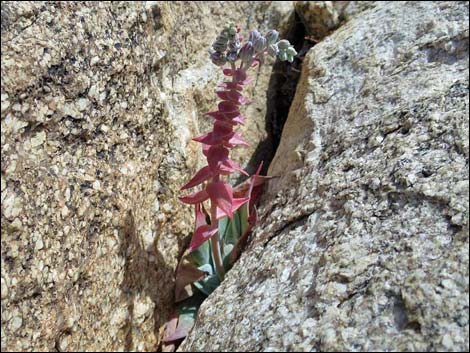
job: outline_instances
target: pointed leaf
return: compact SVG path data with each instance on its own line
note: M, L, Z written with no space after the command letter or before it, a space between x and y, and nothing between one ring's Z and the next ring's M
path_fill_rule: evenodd
M233 132L233 126L224 122L216 121L214 124L213 130L213 134L218 137L224 137L232 134Z
M233 210L235 211L239 209L239 208L250 200L249 198L234 198L233 201ZM228 214L223 210L218 207L216 209L216 218L217 220L226 216L228 216Z
M230 138L226 140L226 145L228 145L228 147L245 146L249 146L249 144L245 141L243 139L239 134L235 133L233 133L233 134Z
M197 172L193 178L185 185L180 190L184 190L195 186L200 184L205 181L211 178L213 175L209 166L205 166Z
M237 112L239 111L239 107L235 104L231 102L227 101L223 101L218 104L219 111L223 113L233 112Z
M237 105L241 105L246 103L247 99L237 91L233 90L234 91L216 91L217 96L223 100L229 101L236 104Z
M208 199L209 197L205 189L188 195L184 197L179 197L180 201L184 203L191 204L196 204L201 203Z
M196 137L192 139L193 141L200 142L204 144L208 144L204 141L206 140L211 136L211 132L207 132L209 133L206 133L202 135Z
M207 157L208 156L208 152L210 148L210 146L205 144L203 144L202 149L203 154Z
M246 119L243 116L239 115L237 116L233 118L232 117L232 122L240 125L244 125L246 123Z
M235 162L228 158L227 159L221 162L219 169L220 171L224 171L230 173L234 171L237 171L247 176L250 175L245 171Z
M215 182L208 184L206 189L209 196L212 202L218 207L223 210L226 215L230 218L232 218L233 212L233 208L232 204L233 200L232 191L231 187L225 182L219 181L220 182Z
M194 141L199 142L205 145L209 145L210 146L220 144L216 142L218 141L216 140L215 140L212 132L210 132L205 134L204 134L195 138L193 138Z
M196 204L195 207L195 229L199 228L200 226L205 225L207 224L206 219L206 213L202 204Z
M207 154L207 160L209 165L211 169L214 174L219 174L220 172L220 165L226 160L227 160L229 154L229 150L225 147L218 145L216 146L211 146L208 151Z
M216 112L210 112L205 115L207 115L213 118L217 121L228 125L244 125L242 124L246 121L238 115L241 113L237 111L224 113L218 111Z
M213 130L210 132L197 137L192 139L195 141L208 145L216 145L221 143L225 139L229 139L234 134L233 129L233 125L229 123L217 121L214 124Z
M198 248L200 246L206 241L216 234L217 234L218 230L217 226L203 225L196 229L196 230L193 235L188 251L191 252Z
M194 282L202 280L207 274L199 269L184 261L182 261L178 266L176 274L175 291L175 302L179 302L189 297L193 294L190 284Z
M218 86L220 87L228 89L234 89L238 91L242 91L243 90L243 86L235 82L232 82L226 81L222 83Z
M163 340L165 341L166 344L165 338L166 339L175 335L174 334L176 330L178 322L179 315L179 311L177 309L176 311L172 313L168 322L166 323L165 328L164 336Z

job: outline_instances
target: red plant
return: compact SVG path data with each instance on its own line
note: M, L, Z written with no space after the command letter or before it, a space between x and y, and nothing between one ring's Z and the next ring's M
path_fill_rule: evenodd
M238 164L229 158L229 152L231 148L248 145L239 134L234 131L234 127L244 124L245 120L240 111L240 107L249 101L242 93L244 86L251 81L247 77L247 70L261 63L267 53L274 55L282 54L282 59L292 61L295 51L286 40L278 42L280 48L275 44L279 33L270 30L264 39L257 31L252 31L248 40L242 48L238 34L239 29L229 24L223 30L213 45L215 52L210 56L216 65L223 65L226 61L230 62L231 67L223 69L224 75L232 79L219 85L220 89L214 93L221 99L216 111L207 113L208 116L214 119L213 130L193 139L193 140L202 144L203 153L206 157L208 165L199 170L189 182L183 186L182 190L191 188L207 182L201 190L180 198L183 203L198 205L210 199L210 214L211 224L196 225L192 244L201 244L206 240L210 239L215 263L220 280L224 277L224 271L218 237L218 227L217 220L225 216L232 219L234 212L250 200L249 196L236 198L230 185L221 178L236 171L249 176ZM236 67L236 60L241 59L240 67Z
M255 175L233 189L223 178L234 172L238 172L249 176L238 164L229 158L231 148L249 146L234 129L238 125L243 125L246 120L240 112L240 107L248 103L248 99L242 95L243 88L251 81L247 76L247 72L250 68L263 64L265 54L276 56L282 61L292 62L296 52L286 39L276 42L279 34L273 30L268 32L264 38L258 31L251 31L248 41L241 47L239 29L229 24L221 32L212 46L211 61L220 67L229 62L230 66L222 71L229 79L220 84L216 94L220 99L217 110L205 114L214 120L212 130L192 140L202 144L202 151L207 160L207 165L200 169L181 189L185 190L202 185L201 189L179 199L183 202L195 206L195 230L190 244L178 266L176 276L175 301L180 302L178 312L168 324L165 333L164 342L171 343L184 338L194 322L200 304L220 283L224 278L225 272L229 270L238 257L256 220L254 204L261 187L268 177L260 177L261 163ZM204 204L210 200L210 216L205 213ZM237 61L241 62L237 68Z
M248 175L238 164L229 158L229 149L239 146L248 146L241 136L233 130L235 126L243 124L245 120L240 111L240 106L247 103L247 99L241 93L242 89L248 82L246 72L232 64L232 68L222 70L226 76L232 77L231 81L224 82L219 86L224 89L215 92L222 101L218 105L218 110L206 114L214 119L213 130L192 140L202 143L203 154L206 156L208 165L199 170L196 174L187 184L183 186L182 190L190 188L209 180L203 189L181 198L182 202L197 205L209 199L211 203L211 225L200 225L195 231L193 238L193 243L200 244L211 237L215 262L219 276L223 278L224 273L220 251L214 250L219 247L217 236L218 226L216 220L226 216L231 219L240 206L249 201L249 197L234 198L232 187L220 178L236 171Z

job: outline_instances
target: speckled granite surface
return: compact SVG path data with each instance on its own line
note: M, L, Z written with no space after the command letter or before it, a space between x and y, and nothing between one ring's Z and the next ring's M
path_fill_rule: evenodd
M183 207L176 198L179 188L197 168L199 148L198 143L188 143L191 137L206 129L202 113L212 109L217 97L211 93L222 76L207 58L207 49L227 19L264 30L277 24L292 8L292 4L193 2L2 2L1 39L1 167L2 236L1 245L1 350L52 351L157 350L161 329L173 302L173 273L183 245L192 230L192 215L189 207ZM261 105L251 113L250 137L254 149L263 134L264 109ZM265 93L270 71L266 70L260 75L258 90Z
M272 182L264 199L260 225L249 248L227 276L224 282L203 305L196 326L180 348L184 351L463 351L469 350L469 278L468 233L469 81L469 6L467 2L381 2L352 19L310 50L305 60L302 75L277 154L270 168L270 174L280 176Z

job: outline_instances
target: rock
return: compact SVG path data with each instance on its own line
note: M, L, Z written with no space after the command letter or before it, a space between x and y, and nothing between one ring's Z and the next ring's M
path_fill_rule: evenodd
M469 64L469 10L467 2L376 2L373 7L355 16L311 49L305 58L301 76L276 155L270 167L270 174L275 176L261 202L260 224L248 248L220 286L202 305L196 326L180 347L181 351L391 351L469 350L468 280L469 242L468 164Z
M376 1L295 1L295 10L301 21L305 29L306 37L311 40L318 42L338 28L343 23L350 20L362 12L375 7Z
M305 27L307 34L315 40L318 41L325 37L339 26L340 22L339 14L335 6L333 1L295 1L295 9Z
M9 327L14 332L20 328L21 328L23 321L21 316L16 316L11 319Z
M226 21L231 20L248 29L257 28L266 31L280 22L280 14L292 11L292 4L279 5L268 2L236 3L123 2L118 4L66 2L2 2L1 46L2 74L1 101L2 187L2 278L8 278L8 296L2 302L2 316L21 312L22 325L2 325L1 345L3 350L18 351L29 350L50 351L58 347L74 351L156 350L159 345L161 329L173 308L174 270L192 231L193 211L179 202L180 189L204 161L199 145L190 139L208 129L210 121L202 115L216 106L217 99L213 92L222 78L221 71L208 60L207 50ZM238 156L239 161L254 150L263 134L265 106L249 113L252 149ZM259 82L267 84L271 70L263 70ZM140 312L142 305L134 307L137 298L145 298L145 315ZM40 240L30 238L35 231L42 236ZM255 90L265 92L266 88L259 84ZM119 316L113 312L114 308L121 308Z
M2 276L1 281L1 299L3 300L7 298L8 296L8 287L5 279Z

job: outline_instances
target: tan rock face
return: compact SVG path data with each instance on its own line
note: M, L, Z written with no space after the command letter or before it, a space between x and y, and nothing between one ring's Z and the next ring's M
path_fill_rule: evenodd
M310 50L305 59L302 74L277 153L270 167L270 174L277 175L265 196L260 225L249 248L228 274L224 282L201 307L197 324L181 347L182 351L467 351L469 346L468 280L469 272L468 133L469 95L468 91L469 59L468 2L377 2L373 8L357 15Z
M1 277L2 291L2 350L155 350L159 344L161 328L172 308L174 270L183 246L192 230L192 215L189 208L182 206L177 199L179 189L200 163L199 145L188 141L209 125L201 113L212 109L216 101L212 92L221 77L218 69L207 60L207 49L223 24L230 20L252 28L267 29L278 24L281 17L290 10L264 2L257 3L103 2L2 2L1 174L2 224ZM263 134L264 112L262 107L250 113L253 149ZM259 90L263 91L270 71L266 69L261 76Z

